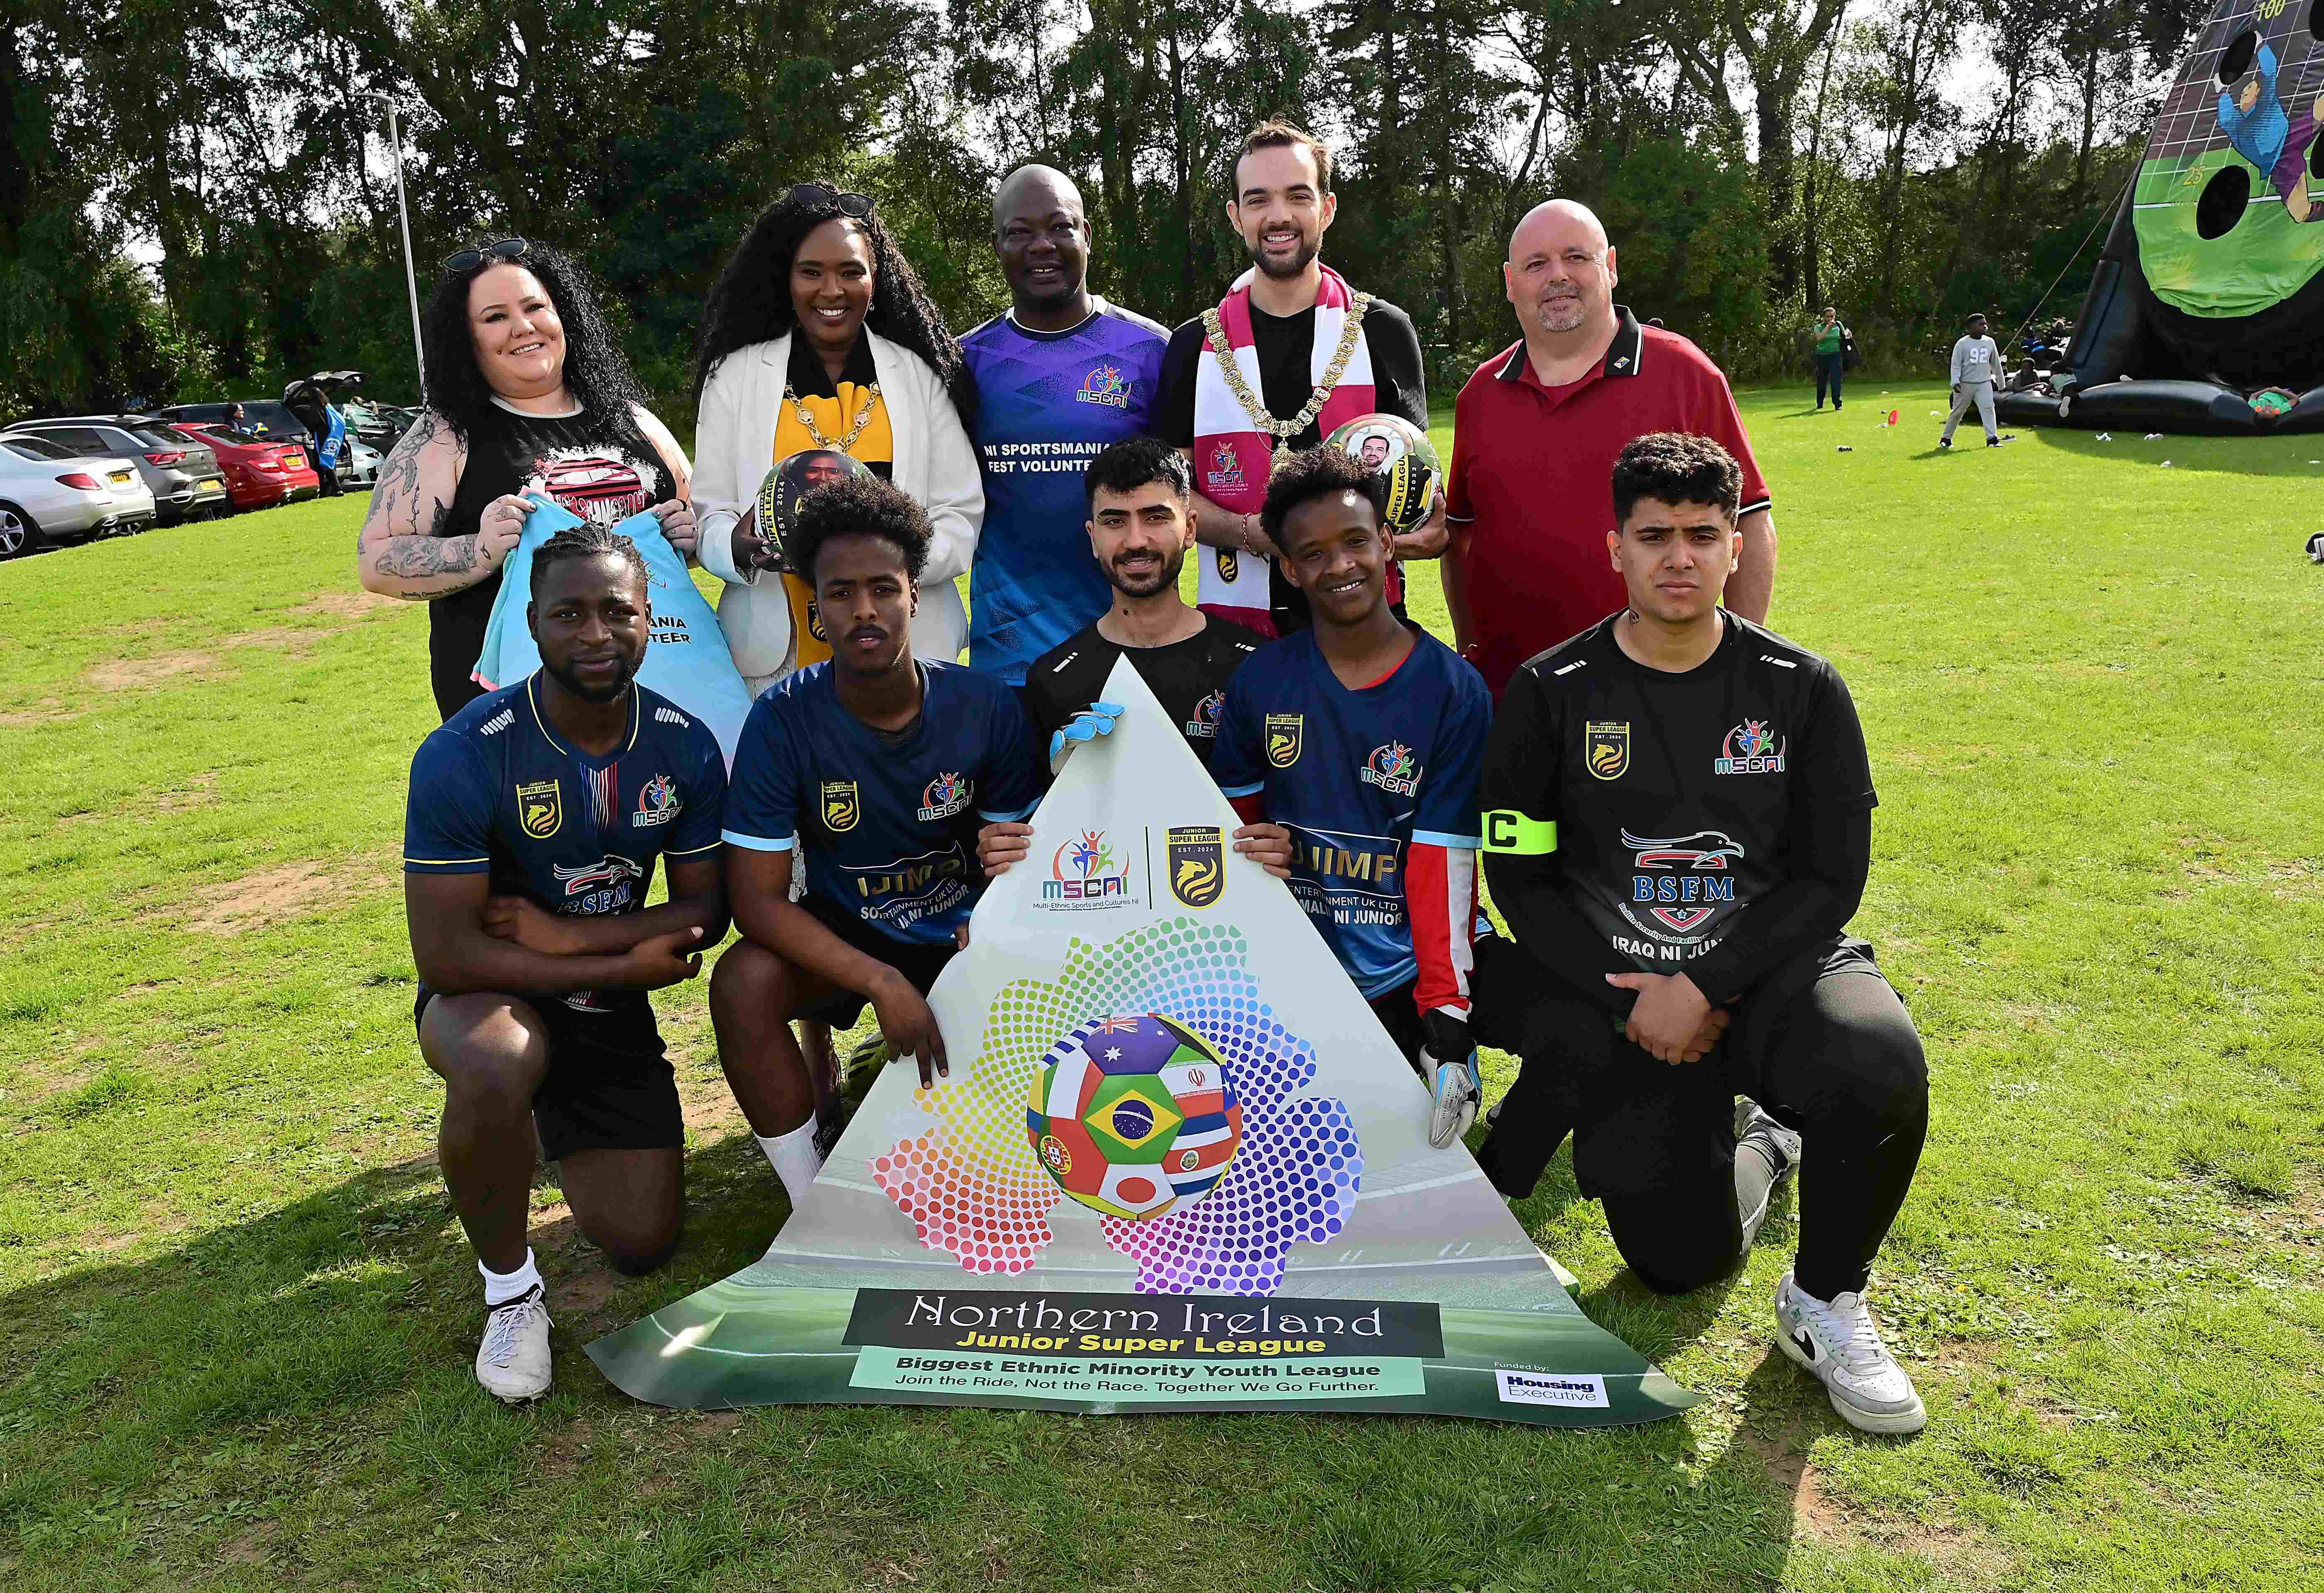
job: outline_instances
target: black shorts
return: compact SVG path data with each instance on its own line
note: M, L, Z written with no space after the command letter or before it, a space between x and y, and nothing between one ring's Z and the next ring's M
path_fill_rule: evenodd
M518 998L540 1021L548 1039L548 1069L531 1103L543 1158L556 1162L575 1152L595 1149L655 1149L684 1146L683 1116L673 1072L649 1003L630 992L613 992L596 998L612 1010L582 1012L556 997ZM414 1001L415 1028L436 993L422 985Z
M896 969L924 997L957 952L951 942L939 944L898 940L810 891L797 902L847 945ZM860 1020L870 998L843 990L821 1003L795 1014L799 1017L823 1021L835 1029L850 1029Z

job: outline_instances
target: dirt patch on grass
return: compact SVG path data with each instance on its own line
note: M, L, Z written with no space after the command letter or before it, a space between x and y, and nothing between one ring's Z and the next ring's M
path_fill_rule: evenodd
M397 607L400 600L359 589L354 592L334 592L319 594L309 602L291 607L288 612L292 613L322 615L343 618L360 618L383 609Z
M140 981L124 989L115 994L115 1000L125 1000L149 994L175 984L175 980Z
M51 696L26 708L0 710L0 728L35 725L78 717L79 709Z
M1988 1586L2004 1577L2011 1566L2008 1558L1980 1530L1951 1523L1880 1515L1848 1505L1827 1489L1823 1475L1807 1452L1813 1435L1795 1424L1772 1434L1746 1428L1734 1440L1763 1462L1771 1483L1791 1497L1794 1534L1838 1549L1868 1542L1889 1552L1918 1558L1971 1586Z
M226 639L226 645L235 647L254 647L281 650L296 650L309 647L339 633L340 627L310 626L307 627L271 627L244 632Z
M161 793L156 799L156 807L162 812L176 812L208 806L216 801L215 787L217 776L215 770L204 770L192 775L181 788Z
M214 654L191 650L158 654L141 658L111 660L92 666L83 676L87 684L94 689L110 692L157 686L182 675L214 673L219 662Z
M217 935L238 933L287 918L309 915L369 893L374 883L318 862L300 862L266 870L210 889L197 900L181 927L192 932Z

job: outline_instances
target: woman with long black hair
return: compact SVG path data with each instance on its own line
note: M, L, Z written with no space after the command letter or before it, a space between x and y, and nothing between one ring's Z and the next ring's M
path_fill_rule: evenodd
M501 581L501 564L518 542L529 506L521 494L537 491L585 520L609 526L650 507L674 547L691 555L696 541L687 459L668 429L651 414L603 317L588 275L564 253L540 242L509 237L447 256L422 315L422 353L429 405L384 461L359 539L358 575L366 590L430 603L430 679L440 714L447 720L484 689L473 677Z
M779 549L758 524L754 502L769 469L788 456L816 448L849 456L921 503L935 528L912 638L915 655L953 662L966 639L966 613L952 581L969 569L984 510L981 477L967 428L976 401L957 343L866 197L812 181L793 187L761 213L728 262L709 297L698 351L696 499L702 517L701 562L728 583L718 611L737 665L752 692L829 654L806 583L794 574L766 576L780 566Z

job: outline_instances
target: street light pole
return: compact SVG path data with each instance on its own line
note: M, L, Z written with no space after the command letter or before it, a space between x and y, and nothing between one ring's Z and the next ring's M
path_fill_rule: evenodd
M417 368L419 374L420 405L424 408L428 401L423 347L405 189L403 163L396 119L396 103L391 95L374 90L370 97L381 101L385 110L395 170L399 215L404 254Z

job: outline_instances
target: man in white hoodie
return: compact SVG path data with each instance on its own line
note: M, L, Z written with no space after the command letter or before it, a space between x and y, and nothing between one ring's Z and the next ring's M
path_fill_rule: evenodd
M1969 316L1965 335L1953 346L1950 361L1952 404L1939 447L1950 449L1956 427L1973 401L1983 423L1987 447L1998 447L2004 439L1997 432L1994 399L1997 384L2006 379L1999 345L1987 334L1987 318L1982 313Z

